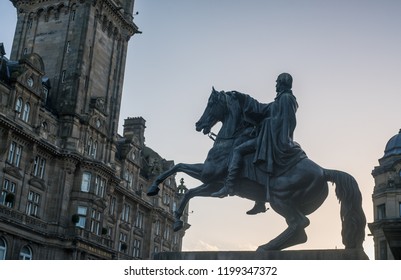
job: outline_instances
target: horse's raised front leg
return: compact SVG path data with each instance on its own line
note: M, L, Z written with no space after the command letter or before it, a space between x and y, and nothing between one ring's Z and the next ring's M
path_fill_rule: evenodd
M161 174L157 177L149 188L147 194L148 196L152 196L157 195L160 189L159 189L158 185L161 183L170 176L178 172L182 172L185 173L194 178L200 180L203 168L203 164L200 163L196 164L191 164L179 163L175 165L170 169Z
M189 190L184 194L176 211L174 211L174 216L175 220L174 225L174 230L175 232L183 228L184 223L181 219L181 217L190 199L194 197L206 197L211 196L211 194L221 187L222 183L212 183L210 184L203 184L195 188L193 188Z

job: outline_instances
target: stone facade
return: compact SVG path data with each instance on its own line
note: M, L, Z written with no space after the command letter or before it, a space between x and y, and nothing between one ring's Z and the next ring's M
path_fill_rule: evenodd
M46 0L12 1L19 15L10 60L1 54L0 61L0 259L150 259L155 252L170 251L181 251L183 233L173 233L173 213L180 197L177 188L185 189L184 185L177 186L174 175L164 182L158 197L147 197L145 191L155 176L175 163L164 159L154 151L145 145L145 120L141 117L125 119L123 135L117 134L128 41L136 33L140 33L133 21L134 0ZM187 213L184 217L187 228Z
M384 156L379 161L379 166L375 167L372 173L375 180L375 185L373 195L372 194L374 209L374 221L368 225L374 238L375 250L375 259L387 259L391 260L396 259L401 259L401 130L400 133L391 138L387 144L385 149Z

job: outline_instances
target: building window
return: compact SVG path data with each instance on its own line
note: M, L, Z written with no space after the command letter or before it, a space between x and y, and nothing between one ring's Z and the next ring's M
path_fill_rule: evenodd
M76 11L77 10L73 10L71 11L71 15L70 18L71 16L71 21L75 21Z
M91 136L88 140L87 145L87 152L90 157L96 158L97 153L98 143L97 141L93 141L92 137Z
M77 221L76 226L84 229L86 224L87 207L80 206L79 205L77 209L77 213L79 217L78 223Z
M18 145L17 145L15 150L16 152L15 151L14 165L18 167L19 167L21 159L22 153L22 146Z
M130 206L128 204L124 204L123 207L121 218L121 220L128 223L129 222L130 210Z
M21 159L22 153L22 146L17 144L16 142L12 142L10 145L7 160L7 162L18 167L19 167Z
M38 216L38 212L40 201L40 196L38 193L31 191L29 191L28 196L28 200L26 210L26 214L29 215L37 217Z
M172 209L172 213L174 213L177 209L177 204L174 200L173 202Z
M21 97L19 97L16 102L15 109L16 112L19 117L22 111L23 101Z
M91 155L92 147L93 143L93 139L91 137L88 139L87 146L87 151L88 155Z
M42 179L43 179L45 173L46 161L45 159L40 156L36 156L34 160L33 171L33 175Z
M81 191L84 192L89 192L90 188L91 174L92 173L87 172L83 172L81 186Z
M32 260L32 251L28 246L24 246L21 250L20 252L19 259L22 260Z
M164 233L164 236L163 236L165 240L170 240L171 228L170 226L166 226Z
M90 231L95 234L98 235L100 234L101 215L102 214L94 209L92 209L91 218L91 227Z
M123 233L120 233L119 240L119 251L122 252L126 252L127 248L127 234Z
M29 120L30 110L30 104L28 103L27 102L24 106L24 108L22 114L22 120L26 122L30 121Z
M113 235L113 228L112 227L108 227L107 230L107 234L109 238L110 236L110 239Z
M168 193L166 192L164 192L163 198L163 202L165 205L169 205L170 203L170 197Z
M377 206L377 220L385 219L386 217L386 209L385 204L381 204Z
M135 239L133 243L133 257L136 258L141 258L141 240L137 239Z
M66 80L66 70L63 70L61 76L61 81L63 84Z
M66 45L66 52L67 54L70 53L70 49L71 51L70 46L70 41L68 41Z
M135 221L135 227L139 228L140 229L144 228L143 227L143 225L144 213L140 211L138 211L137 214Z
M109 213L110 215L114 215L116 206L116 198L114 197L110 197L110 202Z
M91 153L90 152L91 157L96 158L97 152L98 143L99 142L95 141L94 140L92 148Z
M160 220L157 220L155 224L155 233L157 236L160 235L160 231L161 225L160 224Z
M43 96L44 102L46 102L48 97L49 91L49 89L48 88L44 86L43 89Z
M95 194L98 196L103 197L104 195L106 180L100 177L101 176L96 176L95 183Z
M0 260L4 260L6 259L7 247L5 240L2 238L0 238Z
M379 259L382 260L387 260L387 244L386 240L381 240L379 243Z
M134 177L132 173L127 169L129 168L125 169L124 176L124 180L128 181L127 182L127 189L132 189L133 185L133 177Z
M27 29L30 30L31 30L33 23L33 19L31 18L29 18L27 24Z
M3 186L0 195L0 204L5 206L11 208L14 206L15 193L16 187L16 183L12 182L7 179L4 179Z
M127 179L127 187L128 189L132 189L133 185L133 174L131 172L127 171L128 174Z

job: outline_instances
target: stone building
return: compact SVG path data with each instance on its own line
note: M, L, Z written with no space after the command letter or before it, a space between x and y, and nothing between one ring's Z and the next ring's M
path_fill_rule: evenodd
M375 182L374 192L372 196L374 207L374 221L368 225L374 238L375 250L375 259L401 259L401 129L400 132L389 140L385 148L384 155L379 161L379 166L375 167L372 172Z
M180 195L176 188L186 189L183 185L177 186L174 175L165 181L158 196L148 198L145 193L155 175L170 167L174 163L164 159L154 151L145 145L145 120L141 117L125 119L123 135L118 135L118 127L128 41L135 33L140 33L133 21L134 0L33 0L29 1L11 0L17 11L18 16L11 56L7 58L1 44L0 61L0 259L149 259L155 251L181 251L183 233L173 233L173 213ZM183 217L187 227L187 215Z

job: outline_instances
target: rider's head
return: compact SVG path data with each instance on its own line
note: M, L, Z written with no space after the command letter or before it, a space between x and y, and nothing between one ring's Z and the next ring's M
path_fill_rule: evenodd
M292 82L293 80L291 75L287 73L283 73L279 75L276 81L276 92L281 92L284 90L290 90L292 87Z

